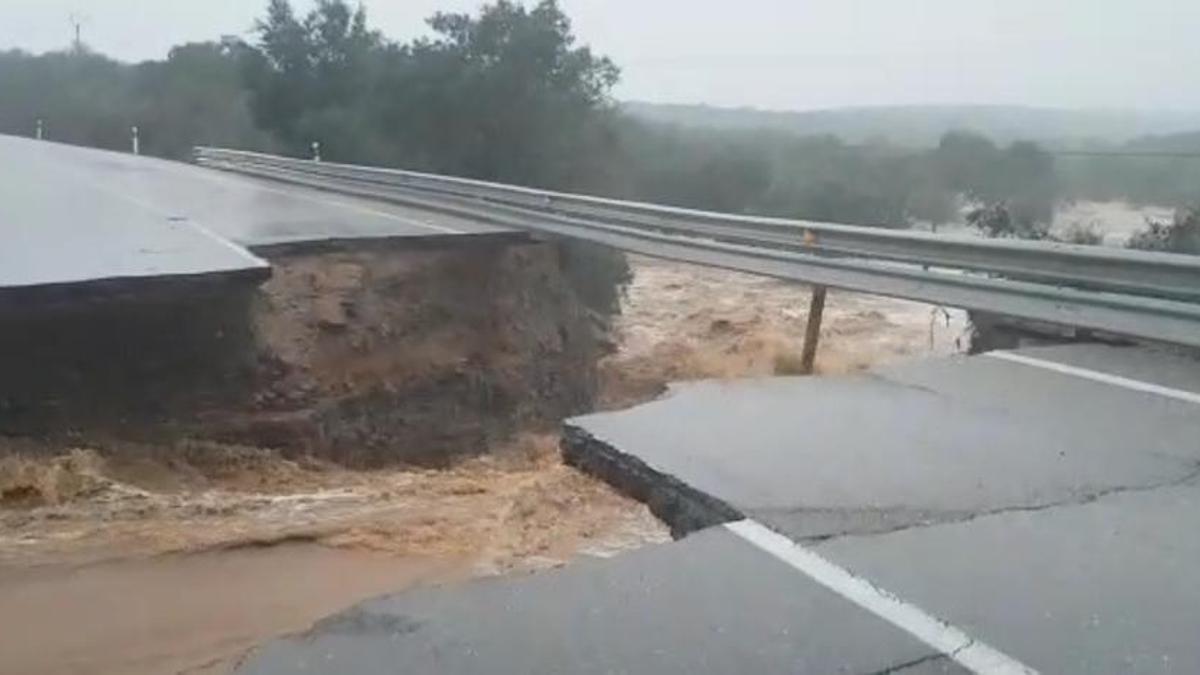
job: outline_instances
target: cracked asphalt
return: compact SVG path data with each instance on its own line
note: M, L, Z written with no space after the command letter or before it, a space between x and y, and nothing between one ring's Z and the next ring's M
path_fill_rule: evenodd
M852 377L702 382L672 389L664 399L629 410L581 417L569 424L614 451L634 458L653 474L681 483L784 535L888 597L893 597L967 638L936 649L893 612L874 610L848 593L717 527L612 560L584 562L551 573L408 593L355 608L404 618L412 631L386 636L323 630L268 645L244 665L243 672L475 672L902 673L1015 672L959 665L968 650L983 646L1043 673L1200 673L1200 537L1200 406L1192 393L1175 398L1104 381L1104 374L1200 393L1200 361L1171 352L1087 345L1022 350L1027 357L1100 371L1099 380L994 358L964 357L914 363ZM650 494L651 507L668 521L686 495L673 488L671 500Z
M1088 501L1111 492L1158 488L1193 479L1200 466L1200 414L1196 405L990 358L952 357L881 369L860 376L699 382L675 387L662 399L630 410L586 416L571 422L602 442L735 507L739 511L799 539L873 533L965 520L1009 510L1026 510ZM1028 350L1045 358L1081 350L1107 352L1112 363L1143 362L1143 353L1081 344L1072 347ZM1200 372L1200 363L1181 357L1160 353L1164 373Z
M531 575L484 580L453 587L419 590L370 601L315 626L313 631L269 644L248 659L237 672L258 675L293 673L338 673L368 675L400 673L476 673L488 675L654 673L670 674L787 673L962 673L926 645L852 605L722 528L712 528L673 543L652 546L608 560L583 560L557 570Z

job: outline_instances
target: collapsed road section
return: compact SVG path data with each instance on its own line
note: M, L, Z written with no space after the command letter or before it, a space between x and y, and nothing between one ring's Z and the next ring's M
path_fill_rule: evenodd
M557 565L583 552L606 556L667 535L645 508L561 463L556 453L558 422L591 408L609 309L582 301L597 294L571 277L571 250L496 228L246 179L148 158L0 137L0 415L0 669L31 673L158 673L218 669L255 644L368 596L410 585Z
M594 396L601 316L584 306L566 277L560 247L534 242L515 232L226 175L170 162L4 137L5 162L0 163L5 246L0 257L0 431L11 434L92 431L144 436L151 430L280 448L352 462L434 461L482 447L494 437L585 410Z
M544 244L423 249L364 243L334 251L270 253L274 276L259 288L245 284L155 296L134 293L99 301L25 305L3 315L3 429L9 433L48 433L58 430L138 433L166 427L189 436L281 448L355 464L442 461L537 423L549 424L588 407L595 393L599 345L594 315L580 304L562 278L556 247Z
M44 194L18 223L36 234L38 209L61 230L62 277L5 280L0 357L0 645L22 672L56 672L83 664L102 672L159 672L217 665L252 672L442 670L449 672L673 671L900 672L1154 671L1162 662L1200 669L1189 635L1196 552L1185 545L1196 490L1196 360L1181 353L1084 345L913 364L830 378L695 383L642 407L572 419L562 442L566 460L647 504L683 541L668 544L645 509L562 464L554 453L558 421L602 404L623 405L653 394L664 377L788 372L794 298L778 289L777 317L746 314L732 275L711 280L725 295L704 291L703 275L638 264L673 300L626 316L624 347L684 328L693 343L612 355L608 305L572 278L569 248L429 214L147 160L48 146L39 166L59 161L64 187L78 197L46 208ZM247 655L249 647L372 594L482 574L553 567L585 550L600 556L658 541L641 552L542 574L405 593L358 607ZM195 625L172 589L223 577L225 565L243 572L229 593L187 597L186 607L271 605L270 621ZM62 620L114 605L111 588L131 588L177 650L134 643L149 630L138 619L87 623L104 630L57 631ZM830 323L831 335L870 333L893 317L865 305ZM922 307L910 328L933 349L936 314ZM12 273L38 271L9 249ZM1148 581L1127 582L1130 565L1150 572ZM313 578L356 582L307 588ZM646 330L637 317L671 318ZM1164 611L1183 592L1184 609ZM607 378L621 389L599 396ZM10 241L36 241L22 229Z
M569 460L645 500L685 538L622 556L536 576L406 592L362 604L248 655L239 673L426 671L469 673L634 672L701 673L747 672L878 673L1194 672L1200 664L1193 628L1200 620L1194 531L1200 490L1200 361L1189 354L1082 344L922 362L844 377L702 382L675 388L660 400L630 410L589 415L570 421L563 448Z
M1189 672L1200 667L1200 652L1189 629L1200 621L1194 530L1200 485L1200 361L1195 354L1165 349L1080 344L917 362L845 377L706 382L678 386L661 400L626 411L589 415L569 422L563 445L567 459L646 501L678 533L744 517L763 523L802 547L1043 672Z

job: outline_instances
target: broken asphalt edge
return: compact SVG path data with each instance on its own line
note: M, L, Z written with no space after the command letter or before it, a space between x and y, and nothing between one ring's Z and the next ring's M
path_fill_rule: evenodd
M596 438L586 430L568 423L564 425L560 449L567 464L608 484L619 492L648 506L652 513L669 527L673 537L679 539L699 530L746 518L742 512L725 502L686 484L674 477L656 470L641 460L618 449Z

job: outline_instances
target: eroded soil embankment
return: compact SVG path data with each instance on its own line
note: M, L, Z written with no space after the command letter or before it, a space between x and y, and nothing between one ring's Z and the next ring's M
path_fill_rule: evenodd
M311 454L353 465L446 463L450 457L480 453L495 439L587 409L595 396L599 338L605 319L584 307L565 273L562 250L549 243L499 243L415 249L377 241L321 250L268 252L274 276L260 288L186 289L169 297L128 297L107 301L28 308L0 316L0 435L61 436L77 431L85 437L155 440L197 437L283 449L294 455Z
M564 279L559 250L547 243L434 250L371 250L273 256L274 276L263 288L253 312L259 352L252 399L246 409L208 416L201 430L219 438L329 457L349 465L381 465L399 462L445 463L449 457L482 453L489 444L532 426L554 424L571 414L588 409L596 393L599 338L603 328Z
M175 378L179 395L150 415L90 417L79 403L57 407L59 428L47 436L0 439L0 562L75 562L296 540L380 550L402 555L463 554L503 570L537 557L559 562L599 537L623 538L622 529L659 531L644 509L561 464L555 448L557 425L563 418L592 406L604 319L582 305L564 269L560 249L543 243L412 251L375 244L366 246L272 256L275 275L250 301L244 328L223 363L244 363L243 369L193 369L190 388ZM96 389L71 390L68 381L104 379L104 405L134 407L142 398L141 380L129 380L124 400L116 377L127 364L136 375L151 375L172 358L144 360L106 338L54 377L44 379L42 391L63 383L51 401L96 396ZM153 342L164 355L172 337L129 334L130 342ZM61 349L88 344L74 336ZM153 319L156 307L138 309Z
M7 666L26 673L106 673L225 672L247 648L367 597L411 585L560 564L581 553L605 555L669 536L646 508L561 463L553 427L565 416L589 408L595 394L601 318L583 307L563 272L558 249L543 244L500 248L414 251L369 249L272 256L276 276L236 311L209 298L196 300L211 313L142 306L42 317L25 341L43 340L39 355L66 355L50 378L31 366L21 371L38 384L34 397L12 386L13 412L54 432L41 438L0 438L0 650ZM198 330L204 338L181 340L182 353L161 344L172 329ZM163 334L153 340L121 319L133 315ZM209 368L180 368L200 355Z

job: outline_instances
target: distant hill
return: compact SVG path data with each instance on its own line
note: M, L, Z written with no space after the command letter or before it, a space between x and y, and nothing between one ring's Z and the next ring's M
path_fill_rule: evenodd
M1200 131L1140 137L1127 143L1123 148L1130 151L1139 151L1177 153L1185 152L1192 153L1200 153Z
M749 108L724 108L701 105L657 104L627 101L622 108L633 116L648 120L686 125L734 129L766 129L785 130L804 135L833 134L848 142L859 143L874 139L885 139L893 144L920 147L934 145L947 130L971 130L981 133L1002 144L1017 140L1034 140L1060 147L1077 147L1096 143L1109 144L1123 143L1138 137L1173 134L1200 130L1200 111L1077 110L1012 106L911 106L845 108L805 111L772 111Z

